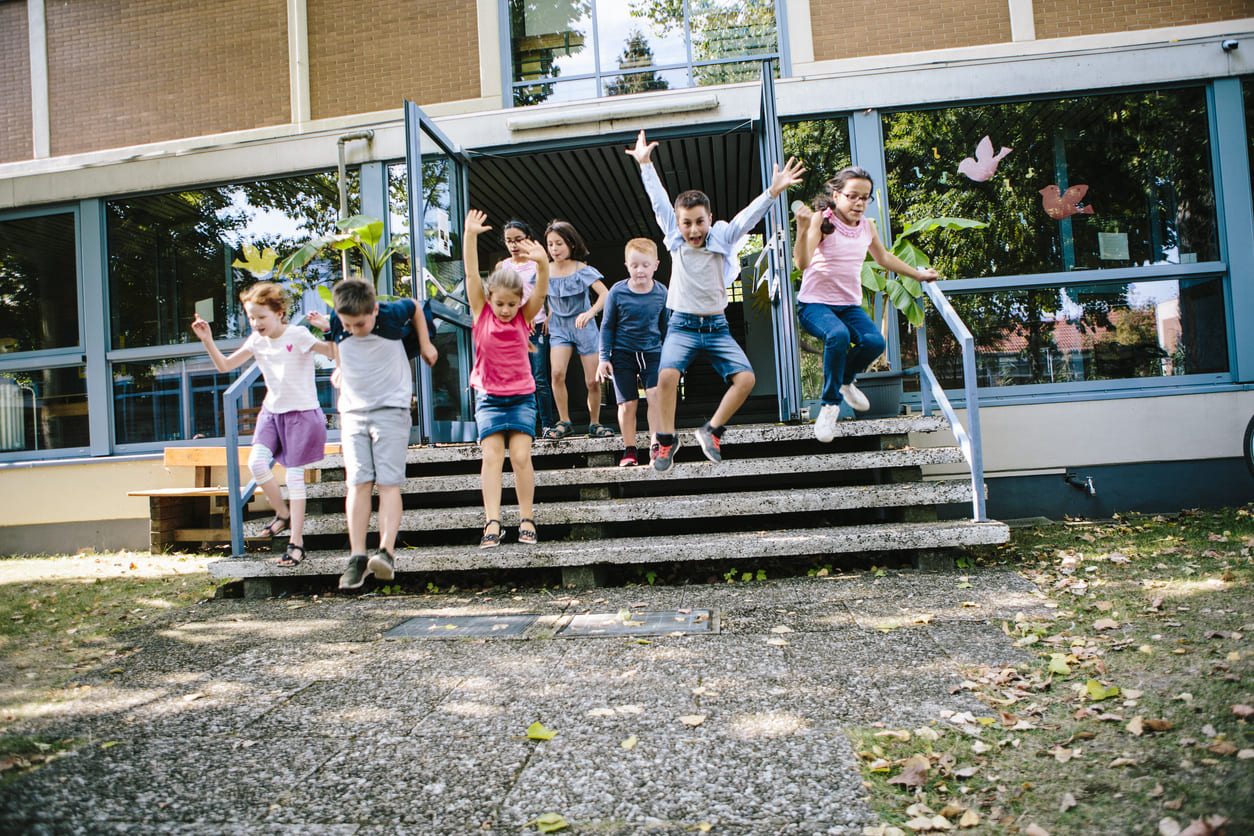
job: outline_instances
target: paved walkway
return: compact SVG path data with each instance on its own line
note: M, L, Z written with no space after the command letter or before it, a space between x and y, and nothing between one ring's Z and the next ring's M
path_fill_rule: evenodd
M964 665L1015 663L1023 658L1001 631L1001 621L1042 606L1033 586L1012 572L986 570L969 575L904 573L875 578L867 573L760 583L536 593L206 602L124 636L137 652L78 681L93 687L13 732L85 739L79 750L0 788L0 831L25 833L514 834L541 813L560 813L579 834L691 834L706 822L715 834L855 834L871 822L845 728L875 722L911 729L938 719L942 710L987 712L965 692L949 693ZM651 638L553 636L554 619L588 612L615 614L711 610L716 633ZM523 636L452 640L384 639L382 634L412 616L536 613L542 616ZM557 735L547 742L526 736L536 721Z

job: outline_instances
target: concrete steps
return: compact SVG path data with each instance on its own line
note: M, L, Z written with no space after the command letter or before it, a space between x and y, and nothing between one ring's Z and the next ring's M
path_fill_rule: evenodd
M503 478L503 518L508 542L496 549L477 548L483 521L477 444L444 444L409 448L396 567L399 573L560 567L564 582L595 586L609 565L684 561L864 554L887 551L928 553L967 545L1006 542L1009 530L999 523L937 522L936 507L948 504L971 504L973 488L969 480L922 481L922 467L963 461L955 447L922 447L910 434L929 434L948 428L944 418L915 416L840 422L832 444L816 442L811 425L748 425L729 428L723 439L723 463L707 462L689 432L684 433L673 471L661 475L650 466L616 467L623 439L582 437L534 443L532 456L536 474L536 517L541 543L532 547L516 543L518 516L509 464ZM341 574L347 558L342 455L334 454L319 464L322 482L309 485L305 536L309 555L298 569L276 567L274 554L252 554L209 564L213 578L243 578L252 594L269 594L271 581L283 578ZM246 524L245 536L259 534L271 515L265 514Z

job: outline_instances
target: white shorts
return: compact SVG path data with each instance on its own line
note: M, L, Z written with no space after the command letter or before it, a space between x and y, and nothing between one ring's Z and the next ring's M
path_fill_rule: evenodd
M406 477L406 460L411 424L410 409L399 407L382 407L371 410L341 413L341 439L345 464L346 483L352 485L371 482L386 486L402 485Z

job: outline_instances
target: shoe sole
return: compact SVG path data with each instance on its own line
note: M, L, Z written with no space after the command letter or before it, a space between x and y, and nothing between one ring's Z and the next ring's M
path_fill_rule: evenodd
M666 460L654 460L654 468L656 472L663 473L668 473L673 467L674 461L673 457ZM665 461L665 465L661 467L656 466L658 461Z
M394 574L394 568L385 561L374 556L368 560L367 567L367 574L373 574L376 579L383 581L393 580Z
M363 587L366 580L372 573L368 570L362 577L361 581L355 585L350 585L345 583L341 580L339 584L338 589L342 591L351 591L359 589Z

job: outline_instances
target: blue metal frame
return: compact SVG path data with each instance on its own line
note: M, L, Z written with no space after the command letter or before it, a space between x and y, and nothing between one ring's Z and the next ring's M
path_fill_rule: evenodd
M1249 149L1244 117L1244 103L1240 78L1215 79L1207 88L1207 104L1212 142L1212 162L1221 258L1228 267L1228 323L1230 338L1230 368L1234 380L1254 383L1254 317L1236 315L1240 311L1254 311L1254 189L1251 184Z

